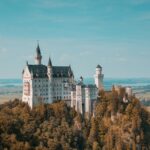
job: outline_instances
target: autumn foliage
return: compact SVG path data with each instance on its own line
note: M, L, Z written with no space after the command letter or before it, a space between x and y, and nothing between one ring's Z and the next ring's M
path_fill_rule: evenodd
M123 103L123 97L124 93L123 91L119 94L113 90L111 92L107 92L101 91L98 99L94 113L94 117L92 116L88 119L84 118L73 109L69 107L62 101L56 103L50 104L42 104L33 108L32 111L28 106L28 105L17 100L0 105L0 150L57 150L124 150L133 150L140 149L146 150L150 149L150 116L148 112L143 108L138 100L134 96L129 98L129 103Z

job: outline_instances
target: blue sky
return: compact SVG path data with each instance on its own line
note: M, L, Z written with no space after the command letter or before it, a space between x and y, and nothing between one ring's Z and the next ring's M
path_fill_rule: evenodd
M119 78L142 77L150 77L150 4L150 0L31 0L0 0L0 78L21 78L21 73L27 59L29 63L34 63L34 57L37 40L39 41L43 57L43 64L47 64L48 57L51 56L53 65L71 65L74 71L75 76L78 77L82 75L86 77L92 77L95 72L95 68L97 64L101 64L103 67L103 71L106 77Z

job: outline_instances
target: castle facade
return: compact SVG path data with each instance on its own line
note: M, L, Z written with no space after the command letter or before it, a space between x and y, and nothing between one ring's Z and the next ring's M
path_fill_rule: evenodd
M73 72L71 66L54 66L52 63L51 59L49 57L48 64L43 66L42 62L42 58L41 51L39 45L38 45L36 49L35 60L35 64L28 64L28 61L26 64L25 68L24 68L22 73L23 81L23 90L22 101L28 103L28 104L31 108L31 109L36 105L38 105L42 103L50 103L54 102L58 100L64 100L69 106L74 107L75 107L76 110L82 114L87 113L87 114L91 114L93 110L94 106L94 104L97 98L97 94L98 90L103 88L103 79L102 68L99 64L96 68L96 72L94 76L95 80L95 84L91 85L85 85L82 76L78 82L75 80Z

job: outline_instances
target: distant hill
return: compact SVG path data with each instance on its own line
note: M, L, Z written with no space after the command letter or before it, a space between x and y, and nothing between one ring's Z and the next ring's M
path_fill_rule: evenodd
M145 108L149 113L150 111L150 106L148 106L146 107Z
M94 114L94 116L89 119L84 118L73 109L69 107L62 101L56 103L50 104L42 104L36 107L31 111L28 105L17 100L0 105L0 150L6 149L17 150L50 150L48 149L57 150L99 150L103 149L108 150L130 150L143 149L147 150L150 149L150 115L145 109L141 107L139 100L134 97L128 97L129 102L124 104L123 99L123 91L119 95L115 91L109 92L101 91L99 95L100 99L98 99Z

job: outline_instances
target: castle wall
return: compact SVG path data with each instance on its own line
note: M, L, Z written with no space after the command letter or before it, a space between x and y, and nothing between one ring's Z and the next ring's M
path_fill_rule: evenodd
M33 105L33 101L32 103L33 94L32 83L32 78L30 73L27 67L26 66L23 76L23 92L22 101L28 103L28 104L32 109Z
M42 103L49 103L49 87L48 83L49 83L47 78L37 78L39 79L34 79L32 80L33 92L33 105L36 105Z

